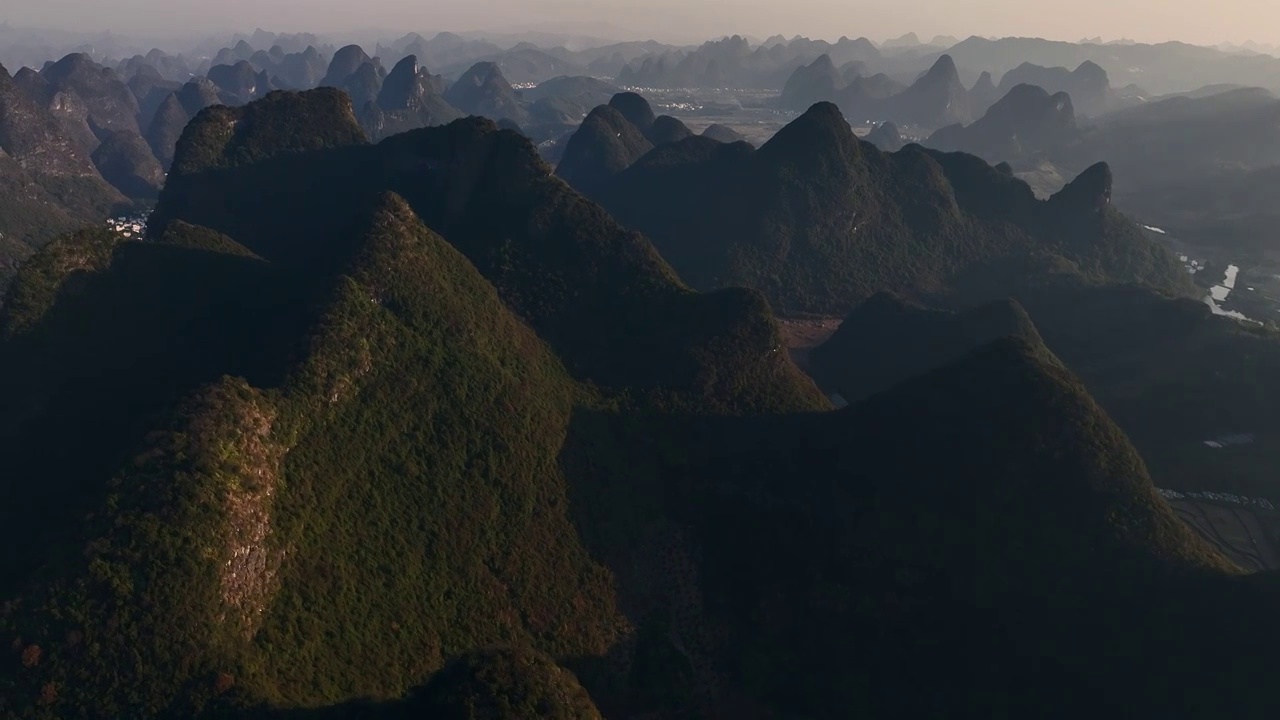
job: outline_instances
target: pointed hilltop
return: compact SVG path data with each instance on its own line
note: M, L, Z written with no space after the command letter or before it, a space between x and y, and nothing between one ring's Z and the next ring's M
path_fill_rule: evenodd
M175 148L190 118L176 93L170 93L159 105L144 136L154 155L166 170L171 165Z
M364 196L389 190L402 194L431 228L438 228L496 285L513 308L551 344L575 374L605 385L636 386L679 403L684 394L728 393L707 403L772 403L782 386L810 403L813 387L791 366L770 354L778 335L764 300L754 293L732 290L705 296L689 291L643 237L622 230L603 210L578 196L551 174L527 140L478 117L395 136L375 146L365 145L340 94L323 89L300 94L278 93L241 109L206 111L185 131L170 177L151 222L158 230L174 219L208 226L235 238L266 259L306 268L341 264L351 250L343 231ZM721 388L706 364L711 346L722 348L717 363L762 380L761 385ZM241 113L249 133L226 134L229 113ZM297 137L290 132L300 118L325 131ZM712 320L726 334L702 337L698 323ZM227 213L245 203L263 209L255 213ZM305 208L293 201L300 193L311 200ZM363 177L361 185L351 186L350 177ZM565 215L544 214L552 206Z
M615 93L608 104L594 109L569 139L556 171L558 175L580 192L590 195L605 181L630 166L655 147L678 142L694 135L679 119L668 116L655 116L647 100L633 92Z
M865 140L885 152L896 152L906 145L906 141L902 137L899 129L893 122L884 122L866 135Z
M981 119L967 126L953 125L939 130L928 138L927 145L941 150L970 152L992 162L1009 161L1024 165L1038 157L1055 157L1080 137L1072 99L1067 93L1050 94L1040 87L1025 84L1016 86L990 108Z
M831 101L835 99L838 91L847 85L828 54L823 54L808 65L797 68L784 85L778 100L780 106L786 109L802 111L819 101Z
M375 103L368 105L360 114L360 121L369 136L376 141L395 134L422 127L440 125L462 117L463 113L448 103L443 97L446 85L443 77L431 75L427 69L418 65L416 56L408 55L395 65L382 84Z
M467 70L444 94L444 99L450 104L465 113L501 120L506 119L522 125L527 119L527 114L515 92L496 63L480 61Z
M1027 185L968 155L939 153L912 145L890 156L856 137L836 106L819 102L754 152L689 155L680 163L668 155L660 167L641 160L592 192L619 221L648 235L685 280L702 289L739 285L761 290L783 312L839 313L885 288L907 294L961 292L974 301L1005 297L1020 277L1050 271L1064 261L1101 282L1142 282L1175 294L1192 292L1172 256L1141 236L1137 226L1097 200L1073 199L1089 192L1072 190L1054 202L1038 202ZM1089 173L1079 187L1093 187Z
M319 87L343 87L348 78L356 72L361 66L373 60L360 46L352 44L343 47L335 52L323 77L319 82Z
M727 144L738 142L747 142L746 138L739 132L727 126L717 123L713 123L705 128L701 134L705 137Z
M977 117L984 115L1003 95L996 86L992 75L989 71L984 71L969 92L970 107L973 114Z
M886 100L882 110L883 116L903 125L914 125L927 128L940 127L958 122L967 123L973 120L967 89L961 83L956 65L950 55L943 54L929 70L904 91Z
M606 180L624 170L654 147L641 129L613 105L595 107L568 140L564 153L557 167L556 174L577 190L588 195Z

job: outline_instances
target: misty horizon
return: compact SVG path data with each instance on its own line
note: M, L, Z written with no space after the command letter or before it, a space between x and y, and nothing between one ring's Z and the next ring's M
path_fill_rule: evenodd
M931 0L869 10L868 3L838 6L825 0L806 0L783 7L754 3L749 7L711 2L682 3L664 0L641 4L628 0L593 3L580 0L541 0L504 6L503 0L481 9L453 0L426 11L395 0L376 0L353 8L320 10L292 0L250 4L247 0L226 0L216 6L136 0L123 7L103 4L87 8L75 0L18 0L3 22L11 27L89 35L111 35L164 42L182 42L222 34L248 34L257 29L280 33L308 33L339 38L400 37L407 33L513 34L542 33L617 41L651 40L688 45L735 34L760 40L777 35L834 41L842 37L867 37L879 43L915 33L924 44L936 37L1033 38L1067 42L1100 37L1105 43L1126 40L1142 43L1182 42L1208 46L1276 43L1280 35L1258 36L1258 27L1267 25L1264 12L1244 12L1245 0L1229 0L1221 12L1174 17L1152 0L1116 9L1101 0L1084 0L1073 5L1069 14L1028 16L1008 0L976 6ZM227 21L243 13L254 18L253 22Z

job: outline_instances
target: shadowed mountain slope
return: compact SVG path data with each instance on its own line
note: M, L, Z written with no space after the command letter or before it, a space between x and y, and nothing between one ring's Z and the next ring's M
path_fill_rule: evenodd
M927 146L946 151L964 151L994 162L1007 161L1023 165L1042 157L1058 157L1069 151L1069 146L1078 141L1081 134L1077 128L1072 98L1062 92L1051 95L1042 88L1034 85L1021 84L1014 87L989 109L983 117L968 126L954 125L937 130L926 142Z
M448 237L500 291L510 306L554 347L574 373L602 384L642 387L659 394L692 392L711 402L774 403L769 394L782 387L790 394L807 384L793 367L771 352L779 342L764 298L738 289L701 296L686 289L645 238L621 229L598 207L582 199L551 175L527 140L478 117L400 135L373 146L355 143L360 131L342 97L322 90L296 95L278 93L243 109L207 111L188 127L151 224L159 229L172 218L209 226L229 235L269 260L320 265L339 263L349 250L343 235L359 198L388 190L400 192L429 226ZM723 363L741 364L740 372L760 381L733 387L718 387L737 375L710 370ZM294 118L310 115L312 132L294 136ZM236 113L243 113L242 132L226 132ZM316 146L325 137L331 148L306 152L284 151ZM272 122L248 122L255 112L273 117ZM724 328L727 333L701 336L703 327ZM341 178L364 177L356 189ZM235 212L244 206L257 209L254 213Z
M275 94L242 108L207 108L187 126L144 242L96 232L55 241L22 270L0 317L0 449L16 481L0 489L1 620L0 714L38 718L600 717L820 717L1000 713L1071 718L1101 704L1174 712L1177 707L1265 715L1277 709L1267 664L1223 665L1226 649L1280 638L1272 587L1249 581L1183 526L1155 492L1140 457L1069 372L1038 341L1001 341L837 413L788 360L767 302L753 290L689 291L649 244L553 176L526 138L474 117L368 144L343 94L325 90ZM811 156L779 158L787 144L749 148L693 137L655 149L644 166L764 156L796 172L823 167ZM1047 206L1065 224L1103 211L1105 168ZM990 169L950 157L940 181ZM953 189L956 207L984 207L984 199ZM783 132L786 143L815 136L804 125Z
M1005 337L1019 337L1034 345L1041 342L1038 332L1023 308L1014 300L993 302L959 314L927 309L889 293L879 293L857 307L846 317L835 334L811 355L811 371L821 384L838 392L849 402L857 402L909 379L955 362L982 346Z
M762 291L779 311L840 313L881 289L919 295L952 294L975 301L1006 297L1013 283L1062 272L1077 273L1098 282L1140 282L1174 294L1192 292L1185 273L1170 254L1141 235L1139 228L1110 207L1110 173L1104 164L1089 170L1047 203L1037 200L1028 186L972 156L940 153L913 146L889 155L856 138L835 106L820 102L757 150L732 145L705 152L653 151L592 193L621 222L646 234L685 279L696 288L744 286Z

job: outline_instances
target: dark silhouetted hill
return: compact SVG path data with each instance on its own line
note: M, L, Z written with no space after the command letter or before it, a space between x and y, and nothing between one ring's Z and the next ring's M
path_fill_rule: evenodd
M865 140L885 152L895 152L903 148L907 143L902 137L897 126L891 122L884 122L866 135Z
M1068 152L1068 148L1079 140L1080 134L1076 124L1072 97L1062 92L1051 95L1040 86L1016 85L980 119L968 126L952 125L936 132L926 141L928 146L947 151L962 151L977 155L991 162L1007 161L1023 166L1042 158L1057 158Z
M975 117L980 117L1006 93L1002 93L995 85L991 73L984 71L975 84L969 91L970 108Z
M1019 278L1074 273L1098 282L1141 283L1179 294L1192 292L1185 272L1169 253L1145 238L1138 227L1109 206L1109 173L1104 166L1085 174L1051 201L1038 201L1027 185L969 155L937 153L912 145L891 156L856 138L834 104L817 104L754 152L727 145L718 152L687 155L682 159L656 151L591 192L619 221L648 235L681 276L697 288L744 286L761 290L780 311L838 313L882 289L909 294L957 294L974 300L1003 298Z
M595 108L567 141L563 154L555 173L580 192L589 194L610 178L624 170L654 147L644 133L612 104Z
M155 198L164 182L164 171L145 140L137 134L129 131L118 131L105 136L91 158L104 179L127 197L141 199Z
M441 229L498 288L513 309L555 348L572 371L603 385L621 384L681 403L685 393L721 393L727 398L706 403L778 403L776 387L803 388L808 384L793 367L770 352L779 342L764 299L753 293L735 290L703 296L685 289L647 241L618 227L602 210L574 194L543 165L526 139L479 119L411 132L367 146L340 92L321 90L301 94L275 93L242 109L210 109L188 127L150 225L160 228L174 219L209 226L234 238L265 258L281 261L302 257L315 264L340 262L346 251L342 234L358 197L386 190L402 193L429 226ZM712 337L699 336L707 322L731 329ZM578 219L569 224L543 208L558 208ZM226 212L247 202L260 211L252 214ZM234 117L244 132L227 134L225 128ZM743 384L741 376L768 379L758 386ZM358 190L340 178L364 177ZM718 372L703 366L713 358Z
M968 91L961 83L955 64L950 55L942 55L928 71L905 90L885 100L878 109L882 118L894 121L901 125L909 125L931 128L941 127L958 122L969 122L974 118L969 103Z
M461 117L462 113L443 99L445 84L443 78L431 75L426 68L419 67L415 56L409 55L396 64L383 83L376 102L368 104L359 112L361 122L369 136L376 140L413 129L443 124Z
M746 142L746 138L735 130L727 126L721 124L713 123L704 129L701 135L722 143Z
M679 142L695 135L682 121L670 116L655 116L647 100L632 91L615 94L606 105L593 110L569 139L555 172L577 190L589 196L608 179L619 173L655 147Z
M778 100L781 107L797 111L807 110L813 104L820 101L834 101L838 93L846 84L829 56L824 54L810 64L796 69L784 86Z
M172 163L174 150L183 130L190 118L176 94L172 93L163 100L146 131L145 138L154 155L166 169Z
M1080 112L1089 116L1097 116L1107 111L1112 98L1112 90L1107 72L1094 62L1086 61L1071 72L1065 67L1047 68L1026 62L1002 76L999 88L1002 96L1021 84L1036 85L1051 94L1065 93L1069 95Z
M837 412L789 360L768 301L755 290L691 291L648 241L555 178L527 138L476 117L368 143L343 92L326 88L203 110L186 128L143 242L99 230L54 241L24 266L0 313L0 451L12 476L40 480L0 485L0 592L7 598L0 633L10 670L0 676L2 714L36 718L657 717L1030 716L1071 718L1107 705L1198 717L1274 715L1268 663L1222 663L1225 654L1280 639L1270 578L1245 578L1172 514L1125 435L1054 355L1034 340L1001 340ZM1121 231L1091 233L1113 221L1106 168L1089 172L1056 201L1021 200L1030 190L975 158L909 148L889 156L856 139L834 106L817 105L760 149L693 136L654 149L623 174L667 182L673 197L702 185L737 193L738 225L801 246L825 229L813 217L867 221L863 277L926 276L937 253L966 262L1048 245L1057 264L1102 274L1142 269ZM1069 234L1043 233L1041 212ZM844 263L829 276L845 280L858 267ZM996 317L1022 325L1012 304ZM690 200L716 209L708 190Z
M518 97L496 64L489 62L481 62L472 66L445 92L444 99L463 112L496 120L509 119L521 125L526 119L526 113Z

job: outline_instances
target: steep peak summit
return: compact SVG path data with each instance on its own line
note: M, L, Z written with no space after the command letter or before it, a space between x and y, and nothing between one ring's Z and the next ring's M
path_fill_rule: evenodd
M930 83L948 83L954 81L959 83L959 77L958 70L952 57L948 54L942 54L925 75L921 78L921 82Z
M320 82L320 86L340 87L344 81L364 64L372 60L359 45L352 44L340 48L334 55L329 65L326 75Z
M1090 60L1086 60L1079 65L1072 73L1076 75L1092 78L1099 78L1104 80L1108 78L1106 70L1097 64Z
M810 64L809 67L815 69L826 70L828 69L833 71L836 69L833 61L829 54L823 53Z
M417 56L413 54L409 54L396 63L386 78L390 82L394 78L402 81L416 76L419 69Z
M632 92L624 92L613 95L608 105L618 111L625 119L643 132L647 132L652 126L656 119L655 115L648 101L639 94Z
M400 60L386 77L382 85L377 101L379 106L387 110L408 107L418 93L419 87L419 68L416 55L410 54Z
M814 104L803 114L782 128L759 149L763 157L774 157L789 162L804 157L810 157L815 153L837 153L843 155L858 143L849 124L835 103L822 101Z
M1068 211L1080 211L1092 214L1100 214L1108 208L1111 202L1113 177L1109 165L1105 162L1099 162L1084 171L1060 191L1051 198L1050 203Z

